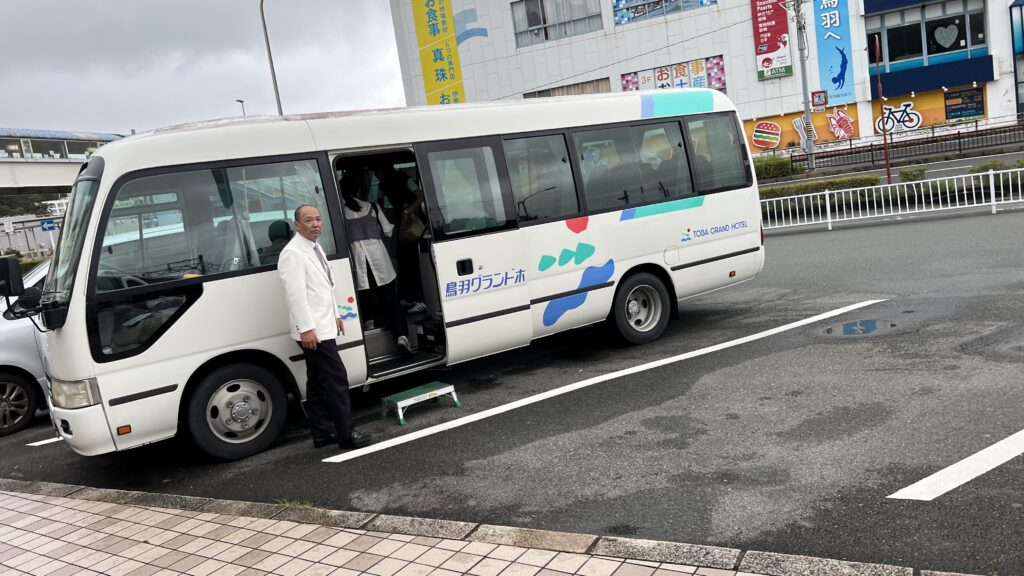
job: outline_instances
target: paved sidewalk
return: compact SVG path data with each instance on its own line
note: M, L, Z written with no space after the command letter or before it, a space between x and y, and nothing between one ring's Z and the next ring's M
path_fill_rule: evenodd
M104 574L114 576L328 576L746 576L915 576L912 568L855 563L713 547L587 535L299 507L130 492L0 479L0 575L64 576ZM922 571L921 576L948 576L944 573Z

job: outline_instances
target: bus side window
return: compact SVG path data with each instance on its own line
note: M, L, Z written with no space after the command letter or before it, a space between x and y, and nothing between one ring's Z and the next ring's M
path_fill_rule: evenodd
M520 222L543 221L568 217L579 213L579 205L564 137L559 135L504 140L503 145L518 216Z
M627 207L644 201L637 158L637 148L634 143L630 128L626 126L588 131L578 132L573 135L583 179L583 187L589 210L596 211ZM653 196L647 200L654 200Z
M436 194L444 232L448 235L504 227L509 221L501 191L494 151L491 145L431 152L427 154L430 172Z
M750 185L749 171L746 165L743 141L738 135L736 119L731 115L711 115L685 119L687 130L694 148L694 157L696 158L695 179L699 193L703 193L740 188Z
M689 165L681 131L678 124L673 122L669 124L645 125L633 127L634 140L640 142L640 166L644 200L675 198L694 194L689 174Z

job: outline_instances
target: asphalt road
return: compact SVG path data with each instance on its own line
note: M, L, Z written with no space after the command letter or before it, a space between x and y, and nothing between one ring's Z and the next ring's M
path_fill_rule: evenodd
M25 444L51 436L44 418L30 431L0 440L0 477L243 500L300 502L326 507L727 546L955 572L1024 574L1024 496L1021 483L1024 461L1019 457L929 502L890 499L886 497L1024 428L1024 210L996 214L963 215L768 236L766 270L753 282L691 300L661 340L640 348L617 346L601 326L543 339L533 346L355 395L360 427L381 439L399 436L578 381L761 332L865 300L886 300L844 315L673 364L636 373L342 463L323 463L333 449L313 450L306 431L294 427L271 451L238 463L213 463L195 456L184 442L171 441L119 454L83 459L60 443L28 448ZM412 408L405 428L376 418L380 396L433 378L454 384L464 405L459 410L440 403ZM877 327L868 334L843 336L845 323Z

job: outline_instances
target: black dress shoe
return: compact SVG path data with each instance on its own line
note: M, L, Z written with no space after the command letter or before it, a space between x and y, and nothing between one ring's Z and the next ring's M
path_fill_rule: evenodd
M339 447L347 449L350 448L359 448L367 446L372 443L371 435L353 430L349 438L338 442Z
M314 438L313 441L314 448L321 448L329 445L333 445L338 442L337 438L333 436L329 436L324 438Z

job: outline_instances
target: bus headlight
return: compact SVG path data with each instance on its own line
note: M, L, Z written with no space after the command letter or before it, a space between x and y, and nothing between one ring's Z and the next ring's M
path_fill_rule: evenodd
M55 378L51 380L52 402L55 407L65 409L77 409L99 404L101 400L96 380L92 378L84 380L66 381Z

